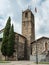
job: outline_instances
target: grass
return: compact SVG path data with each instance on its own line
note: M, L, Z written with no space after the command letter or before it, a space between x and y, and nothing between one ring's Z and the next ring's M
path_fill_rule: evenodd
M39 62L39 64L49 64L49 62Z
M49 64L49 62L38 62L38 64ZM10 61L0 61L0 63L10 63Z
M10 61L0 61L0 63L10 63Z

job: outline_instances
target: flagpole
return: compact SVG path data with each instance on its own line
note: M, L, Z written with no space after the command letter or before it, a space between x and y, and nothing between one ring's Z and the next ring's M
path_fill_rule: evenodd
M38 52L37 41L36 42L36 64L38 64ZM38 0L35 0L35 16L37 13L36 2Z

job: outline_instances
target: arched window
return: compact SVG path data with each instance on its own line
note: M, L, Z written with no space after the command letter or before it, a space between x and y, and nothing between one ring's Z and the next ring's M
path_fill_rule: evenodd
M26 18L28 18L28 12L26 12L25 15Z

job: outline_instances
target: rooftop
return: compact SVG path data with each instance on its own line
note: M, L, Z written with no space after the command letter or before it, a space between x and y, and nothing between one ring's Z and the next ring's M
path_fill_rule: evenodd
M43 37L45 36L41 37L38 39L33 41L31 44L33 44L33 43L38 41L42 39L48 39L49 41L49 37Z

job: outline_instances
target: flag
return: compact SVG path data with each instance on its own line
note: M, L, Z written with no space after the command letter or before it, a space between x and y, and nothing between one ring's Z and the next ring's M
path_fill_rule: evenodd
M37 8L35 6L35 11L37 14Z

